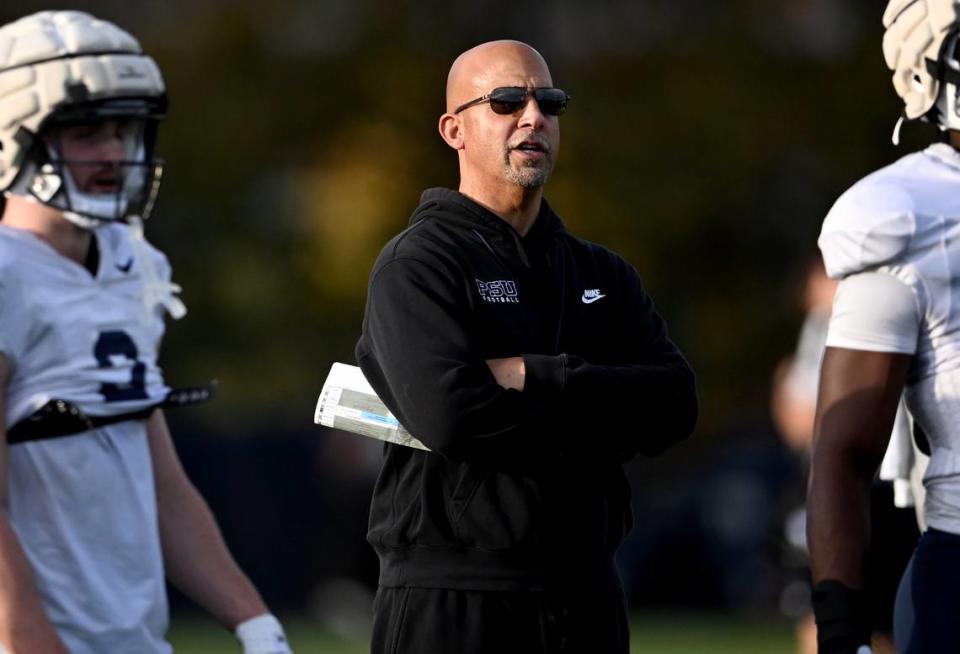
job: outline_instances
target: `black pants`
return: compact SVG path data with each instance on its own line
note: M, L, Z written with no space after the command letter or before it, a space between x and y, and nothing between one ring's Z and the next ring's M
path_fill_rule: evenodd
M629 640L626 606L621 592L568 593L467 591L463 590L407 588L379 588L375 602L371 654L628 654Z
M904 576L897 594L894 621L894 634L897 652L901 654L955 654L960 651L960 535L943 532L931 528L921 536L918 546Z

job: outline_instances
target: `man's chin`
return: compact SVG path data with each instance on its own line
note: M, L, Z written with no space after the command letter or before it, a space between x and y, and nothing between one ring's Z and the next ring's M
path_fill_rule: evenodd
M549 171L537 168L524 168L519 170L511 168L507 172L507 179L514 184L525 189L535 189L544 186L549 178Z

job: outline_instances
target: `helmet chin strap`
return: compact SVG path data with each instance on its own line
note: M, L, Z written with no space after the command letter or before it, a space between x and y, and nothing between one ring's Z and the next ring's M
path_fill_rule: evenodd
M64 181L66 197L66 206L62 208L65 215L69 213L81 216L98 224L105 221L117 221L125 215L128 203L127 197L123 194L122 189L114 193L104 194L92 194L83 192L78 189L72 175L64 169L62 175Z
M904 114L901 114L896 123L892 135L892 144L899 147L901 130L906 118Z
M94 230L104 222L87 216L70 211L61 210L61 212L65 219L85 230Z

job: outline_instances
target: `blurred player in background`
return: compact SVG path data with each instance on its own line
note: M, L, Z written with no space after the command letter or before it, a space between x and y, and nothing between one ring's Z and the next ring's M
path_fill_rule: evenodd
M892 0L885 11L883 49L897 92L905 103L905 119L923 119L937 126L944 139L868 176L840 197L825 220L819 242L829 276L840 280L827 339L816 419L808 507L815 610L821 654L855 653L869 642L864 576L868 533L868 489L888 442L901 393L932 454L925 477L924 519L927 526L900 584L894 616L894 637L900 654L960 653L960 429L960 243L960 51L958 44L960 3L952 0Z
M407 229L385 246L373 269L357 359L369 382L405 427L431 449L430 453L389 443L372 502L368 538L381 559L380 586L376 600L372 651L387 654L627 654L628 628L623 591L612 557L631 525L630 494L622 463L640 452L653 456L691 433L697 414L694 376L643 289L635 269L610 250L572 236L542 197L559 148L559 121L569 96L554 86L545 61L533 48L515 41L496 41L473 48L456 59L449 73L441 136L459 154L460 190L427 189Z
M0 27L0 185L6 200L0 230L0 398L5 418L0 447L0 650L29 654L160 654L172 651L164 636L169 622L164 576L239 636L245 654L290 654L282 629L227 551L210 511L182 470L160 407L184 402L184 396L167 388L156 360L167 312L176 319L185 313L165 257L144 240L141 229L159 182L159 163L153 152L156 129L166 110L165 87L158 68L129 33L82 12L41 12Z

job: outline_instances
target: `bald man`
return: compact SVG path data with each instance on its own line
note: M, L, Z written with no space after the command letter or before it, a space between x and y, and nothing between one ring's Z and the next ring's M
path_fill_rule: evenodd
M533 48L515 41L498 41L474 47L454 61L447 83L446 111L439 119L440 136L459 156L460 190L427 189L407 228L386 245L372 270L357 359L368 380L398 419L429 451L388 444L372 502L368 539L381 558L380 586L376 600L372 652L398 654L627 653L627 614L613 555L631 525L630 494L621 464L638 453L653 455L691 434L698 413L694 377L631 266L610 250L570 235L542 196L559 152L559 121L570 97L554 86L545 60Z

